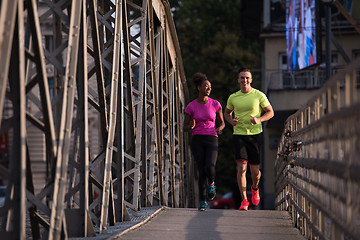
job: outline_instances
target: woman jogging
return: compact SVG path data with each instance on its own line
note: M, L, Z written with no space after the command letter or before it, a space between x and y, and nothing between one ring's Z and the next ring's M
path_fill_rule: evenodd
M199 210L204 211L208 206L207 200L212 201L215 197L216 193L215 180L215 169L218 153L218 133L220 135L225 126L221 105L218 101L211 98L209 96L211 92L211 84L204 73L196 73L193 77L193 82L198 93L198 97L187 105L185 111L184 126L184 130L188 131L192 130L191 149L197 165L199 173L199 195L200 205ZM218 128L215 123L217 119L218 123Z

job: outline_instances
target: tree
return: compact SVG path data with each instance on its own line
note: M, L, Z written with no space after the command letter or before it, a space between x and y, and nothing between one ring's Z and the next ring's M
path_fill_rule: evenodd
M249 14L245 8L245 1L237 0L184 0L178 1L170 0L170 7L171 6L179 40L185 72L190 90L191 99L197 98L197 94L191 81L192 75L197 72L201 72L205 73L212 84L212 90L211 97L218 100L225 110L227 99L231 93L239 90L239 86L237 82L237 72L240 67L246 67L252 69L258 69L260 65L260 60L259 39L246 36L241 26L245 24L241 14L245 12ZM219 153L217 165L217 186L220 193L231 190L232 185L235 179L235 164L233 155L232 134L232 127L228 124L223 133L219 138ZM254 74L254 88L260 88L262 79ZM252 33L251 36L260 36Z

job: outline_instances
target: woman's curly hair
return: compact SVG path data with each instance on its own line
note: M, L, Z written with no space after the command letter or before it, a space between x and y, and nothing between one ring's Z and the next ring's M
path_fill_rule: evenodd
M206 75L202 73L198 72L194 74L192 78L192 80L195 85L196 90L198 91L197 87L200 86L201 86L201 85L204 81L208 80Z

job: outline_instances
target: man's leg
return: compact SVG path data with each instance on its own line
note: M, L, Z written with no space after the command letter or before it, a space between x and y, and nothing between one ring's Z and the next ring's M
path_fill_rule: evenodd
M247 211L248 210L249 202L247 199L246 189L247 185L246 175L247 169L248 159L248 153L246 141L247 136L238 135L234 135L234 147L235 157L237 165L237 179L239 190L242 200L239 210L243 210Z
M257 165L250 165L250 168L252 180L252 189L251 187L252 195L252 202L254 206L257 206L259 204L260 200L259 190L258 187L261 175L259 168L260 165L256 164Z
M260 165L254 165L250 164L250 169L252 181L252 185L253 189L257 189L259 184L261 175L261 171L259 169Z
M245 161L237 161L237 169L238 167L237 173L237 177L238 185L241 197L243 198L241 199L247 199L246 190L247 183L246 180L247 162Z
M243 210L247 211L248 210L249 202L247 199L246 188L247 183L246 182L246 175L247 165L247 161L237 161L237 168L238 166L237 176L238 184L240 192L242 199L241 205L239 209L239 210Z

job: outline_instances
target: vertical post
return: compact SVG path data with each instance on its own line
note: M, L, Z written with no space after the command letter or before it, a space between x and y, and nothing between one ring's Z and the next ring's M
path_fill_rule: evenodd
M264 7L263 15L264 23L263 28L266 28L270 23L270 1L264 0L263 3L264 4L263 9Z
M331 7L330 5L326 5L325 8L325 16L326 32L325 37L326 37L325 41L326 47L326 79L329 79L331 76L331 35Z
M105 166L103 182L102 203L100 221L100 232L106 231L108 224L108 219L111 226L115 223L113 193L112 178L112 174L111 169L112 167L113 149L115 137L115 133L117 110L118 93L119 81L122 81L121 76L122 69L120 69L121 54L121 35L122 19L121 10L122 12L121 0L117 0L115 4L115 17L114 40L113 54L112 59L111 82L110 104L109 119L109 127L105 153L106 154L105 161Z
M141 164L140 168L141 170L141 192L140 199L141 205L139 208L143 207L147 207L147 185L148 181L147 179L148 175L147 166L147 144L148 140L147 131L147 117L148 113L147 108L147 93L146 80L147 76L145 72L144 74L143 87L143 96L142 94L143 102L143 108L142 119L143 123L141 127L142 127L142 131L141 152ZM146 69L146 64L144 61L144 65L143 68ZM146 55L145 49L144 51L144 55Z
M17 1L8 2L2 1L0 4L0 43L1 41L0 50L1 55L0 62L0 74L1 72L0 79L0 121L2 118L3 110L5 99L5 93L6 85L9 69L11 50L13 34L4 34L7 33L12 33L14 30L17 5Z
M90 227L91 222L88 221L89 201L89 191L88 193L89 185L89 143L88 120L88 96L87 53L87 36L86 13L86 4L84 0L82 3L81 18L80 35L79 44L80 42L79 52L78 69L77 74L78 78L77 82L78 88L78 107L82 124L80 128L80 170L80 181L81 185L80 194L80 205L81 223L80 236L88 237L88 226Z
M13 131L13 146L10 154L9 171L11 175L6 191L6 205L13 209L7 212L7 219L2 223L3 225L2 233L9 233L9 235L5 234L5 238L13 238L23 240L26 236L25 230L26 226L26 217L24 216L26 211L26 155L26 119L25 78L24 71L25 67L24 44L24 40L23 35L24 31L23 14L22 16L23 8L22 1L18 1L17 4L18 9L16 13L15 22L13 27L14 31L13 40L10 44L11 51L10 70L12 73L9 78L10 93L12 97L14 126Z

